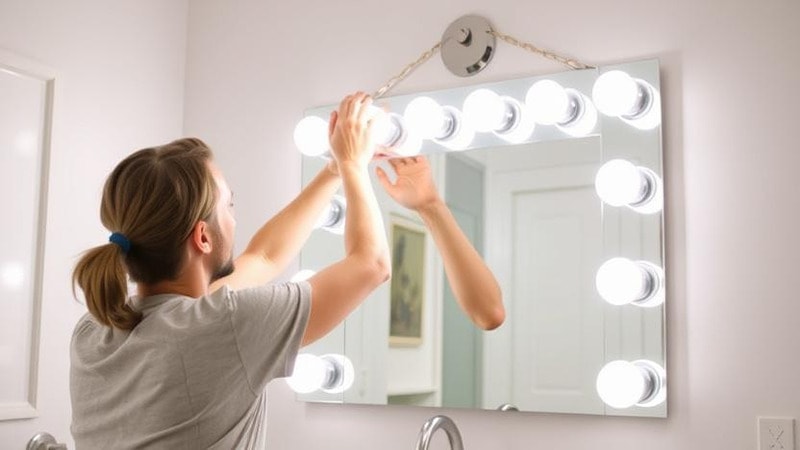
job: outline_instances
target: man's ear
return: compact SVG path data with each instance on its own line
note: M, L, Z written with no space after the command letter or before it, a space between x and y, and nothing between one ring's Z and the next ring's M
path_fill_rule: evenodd
M212 244L209 226L205 221L198 221L193 228L190 238L193 248L202 253L207 254L212 252Z

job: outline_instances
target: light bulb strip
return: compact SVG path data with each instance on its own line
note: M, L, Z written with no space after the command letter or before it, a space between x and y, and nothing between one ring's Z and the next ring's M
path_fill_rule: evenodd
M539 140L533 132L522 137L514 135L517 129L527 128L527 123L531 118L534 124L551 125L568 136L583 137L597 130L597 116L596 99L582 91L576 84L571 87L562 86L568 102L558 114L562 116L553 122L538 122L538 114L525 110L532 107L524 102L528 98L518 100L498 92L494 95L502 100L502 114L498 111L497 123L485 125L494 129L474 126L471 114L467 124L476 129L464 135L455 146L460 150L472 147L472 142L464 142L468 134L475 137L475 133L493 133L502 140L515 144ZM379 145L397 148L410 139L407 135L412 134L415 142L430 141L441 145L448 149L454 149L442 144L454 137L463 126L458 121L462 111L456 110L460 114L452 114L454 108L448 111L448 107L441 105L442 115L435 125L431 123L422 134L405 122L404 118L387 113L389 124L378 140ZM620 119L638 128L645 122L660 123L660 107L658 92L649 82L626 75L635 85L637 93L627 113L613 113ZM306 155L315 156L329 153L322 143L327 144L327 127L309 124L309 130L305 133L296 132L295 143L299 136L316 136L305 140L301 150L313 144L314 149L302 151ZM513 81L521 85L513 89L525 89L521 83L527 83L528 92L539 82L548 81L559 84L549 78L531 77ZM492 90L492 83L468 88L456 88L451 91L463 91L466 97L479 90ZM586 73L582 83L597 82L602 76ZM316 115L321 120L325 116L329 106ZM421 153L419 149L415 151L408 150L405 155ZM543 135L552 140L549 130ZM440 152L438 148L433 148L433 152ZM405 156L401 150L397 155ZM436 103L437 98L429 97ZM480 138L480 142L484 144L484 138ZM436 129L430 131L430 125Z

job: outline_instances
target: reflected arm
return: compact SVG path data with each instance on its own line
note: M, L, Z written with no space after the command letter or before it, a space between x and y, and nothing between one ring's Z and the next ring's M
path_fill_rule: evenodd
M397 174L397 180L393 184L382 169L377 168L377 175L380 182L389 195L400 204L419 213L433 237L435 243L442 257L447 278L460 307L479 328L490 330L499 327L505 320L505 311L499 286L494 276L458 225L452 213L439 195L434 184L429 164L425 157L411 157L388 160Z
M450 210L440 198L436 201L419 209L419 213L432 235L442 257L447 279L460 306L477 326L486 330L491 330L501 326L505 319L505 311L499 286L494 276L458 225Z

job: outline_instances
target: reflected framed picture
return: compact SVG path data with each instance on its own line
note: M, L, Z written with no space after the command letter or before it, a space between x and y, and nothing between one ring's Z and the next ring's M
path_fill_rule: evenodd
M390 331L389 342L390 346L418 346L422 344L422 332L425 291L425 260L426 230L422 225L408 218L390 214L391 234L392 274L390 286Z

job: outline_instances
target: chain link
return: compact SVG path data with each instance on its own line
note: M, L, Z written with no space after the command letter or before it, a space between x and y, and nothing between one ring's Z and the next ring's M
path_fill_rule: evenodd
M491 29L488 33L510 44L540 55L544 57L561 63L573 69L589 69L595 67L580 62L574 59L566 58L549 51L541 49L529 43L522 42L513 37Z
M588 65L571 58L566 58L552 52L541 49L529 43L520 41L509 35L491 29L488 33L510 44L563 64L573 69L587 69L594 68L594 66ZM419 66L428 61L442 46L442 42L440 41L424 53L415 61L409 64L397 75L392 78L372 94L373 99L377 99L383 96L398 83L403 80L414 70Z
M415 61L405 67L399 74L392 78L372 95L373 99L378 99L384 95L398 83L404 79L416 68L430 59L442 46L442 42L439 42L425 52Z

